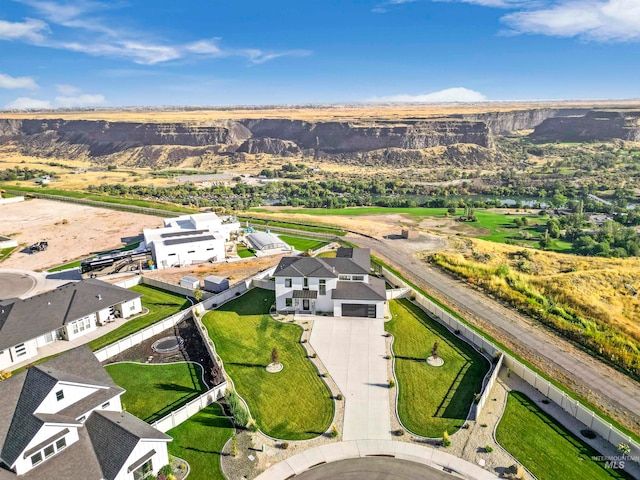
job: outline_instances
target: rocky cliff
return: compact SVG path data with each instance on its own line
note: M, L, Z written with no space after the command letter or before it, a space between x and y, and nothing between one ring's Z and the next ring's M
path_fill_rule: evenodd
M530 138L537 142L578 142L601 141L620 139L629 141L640 142L640 111L617 111L595 110L579 116L548 118L536 127Z
M176 165L188 158L197 159L207 155L224 155L265 154L284 156L307 156L375 162L385 158L401 164L434 156L420 151L437 147L445 148L454 155L463 154L458 145L472 146L476 152L487 148L478 158L490 158L495 134L533 128L541 124L550 131L566 122L575 122L574 118L566 115L584 115L588 111L577 109L531 109L468 115L453 115L446 118L348 121L310 121L283 119L258 119L215 121L204 123L142 123L53 119L41 120L0 120L0 143L13 142L26 155L90 159L107 162L118 161L133 165ZM617 132L623 127L612 127ZM632 135L625 131L626 138Z

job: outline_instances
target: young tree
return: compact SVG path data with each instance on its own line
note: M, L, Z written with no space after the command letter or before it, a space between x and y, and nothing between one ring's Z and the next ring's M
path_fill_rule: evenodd
M277 347L274 347L271 353L271 362L274 364L278 364L279 362L279 353Z
M203 291L198 287L194 290L194 297L197 303L199 303L202 299L203 295Z
M432 350L432 354L433 358L438 358L439 354L439 348L438 343L439 342L435 341Z

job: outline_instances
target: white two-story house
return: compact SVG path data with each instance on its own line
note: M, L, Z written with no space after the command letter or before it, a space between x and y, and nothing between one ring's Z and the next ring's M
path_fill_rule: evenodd
M283 257L273 273L275 280L276 309L280 312L306 313L329 312L338 317L356 317L385 318L386 293L384 281L370 275L371 266L369 249L338 248L336 258Z
M0 382L0 480L42 480L65 479L102 480L140 480L169 463L167 445L171 438L130 414L122 411L120 397L125 391L116 385L87 346L80 346Z
M142 312L141 294L94 279L88 279L80 282L71 282L55 289L23 300L15 299L0 301L0 370L11 370L12 367L38 355L38 349L55 341L73 340L90 332L109 322L127 318Z

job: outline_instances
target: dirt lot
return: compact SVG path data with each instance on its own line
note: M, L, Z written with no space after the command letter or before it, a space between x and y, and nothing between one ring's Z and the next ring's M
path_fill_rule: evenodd
M123 245L122 239L139 235L144 228L157 227L162 225L161 218L149 215L137 214L49 200L33 199L24 202L0 206L0 217L2 221L0 234L10 236L19 242L19 247L1 266L7 268L16 268L34 270L42 270L82 258L96 252L117 248ZM43 239L49 243L48 250L34 254L25 253L24 248Z
M257 257L245 259L228 263L211 264L207 263L177 268L173 268L151 271L145 271L144 275L153 278L178 285L182 277L187 276L193 276L199 278L203 278L210 275L215 275L229 279L230 285L277 264L283 255L276 255L257 258Z

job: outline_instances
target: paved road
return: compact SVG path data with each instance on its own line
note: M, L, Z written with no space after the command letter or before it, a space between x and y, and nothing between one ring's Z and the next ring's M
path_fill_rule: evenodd
M603 401L608 401L610 410L617 409L630 415L636 423L640 426L640 384L605 365L535 324L532 320L513 311L492 300L485 295L466 286L414 257L408 248L404 248L402 244L403 240L376 240L360 237L354 237L348 239L361 247L366 247L386 258L406 273L409 279L451 303L457 305L462 314L469 313L492 325L511 339L511 343L534 352L546 362L563 373L571 381L582 387L584 392L592 391Z
M371 457L346 460L325 464L293 477L298 480L406 480L451 480L456 477L421 464L392 458L375 458Z
M26 273L16 272L0 271L0 300L2 300L19 297L25 294L35 287L36 283L36 279L32 276Z
M345 407L343 435L343 441L366 439L390 439L390 421L387 361L384 357L386 350L384 331L384 320L364 318L340 318L324 317L316 317L309 341L344 395Z

